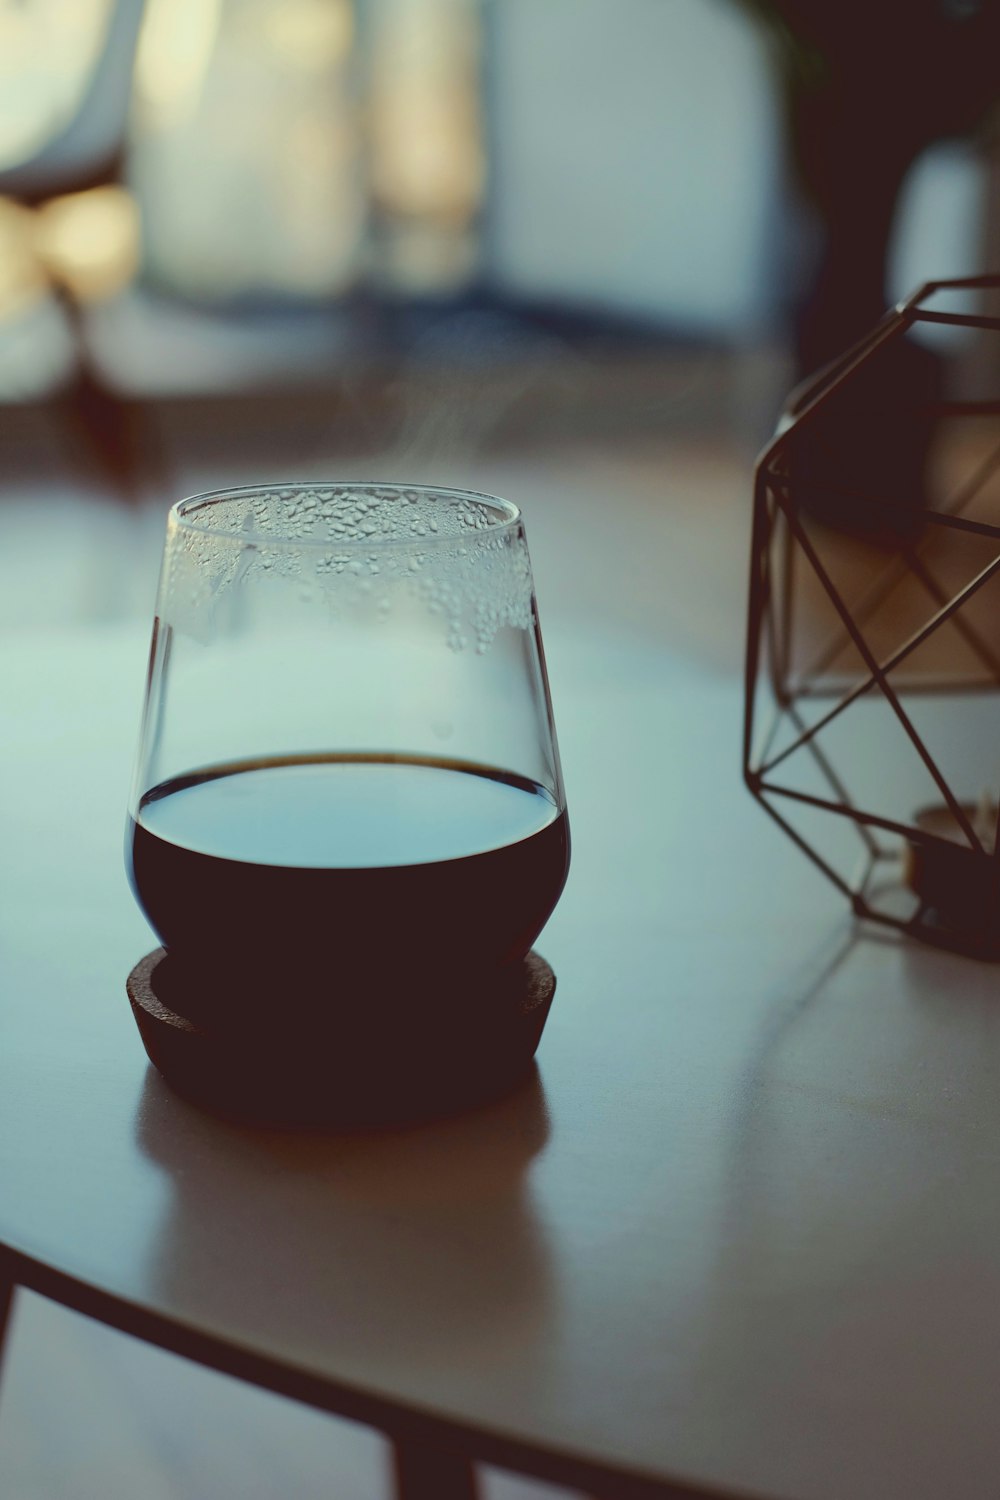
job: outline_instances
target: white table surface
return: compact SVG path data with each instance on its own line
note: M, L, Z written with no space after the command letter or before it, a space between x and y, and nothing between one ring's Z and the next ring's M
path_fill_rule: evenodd
M144 671L145 630L93 627L0 644L0 1243L58 1273L42 1289L90 1288L103 1312L170 1343L203 1335L205 1350L234 1350L281 1384L298 1379L343 1411L393 1427L423 1417L477 1457L615 1493L620 1482L786 1500L996 1500L1000 1473L1000 969L855 931L839 900L752 801L739 782L740 690L630 638L548 634L550 668L575 841L571 880L540 945L560 981L533 1082L510 1100L462 1118L397 1134L312 1136L237 1129L178 1100L147 1064L123 991L127 969L152 943L122 873L124 805Z

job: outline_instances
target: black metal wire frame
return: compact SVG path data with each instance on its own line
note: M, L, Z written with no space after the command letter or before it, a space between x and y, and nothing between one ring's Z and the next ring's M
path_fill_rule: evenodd
M772 480L779 478L773 464L783 458L792 426L797 432L826 401L836 391L891 338L901 336L915 321L937 321L945 315L923 315L919 304L942 289L1000 289L1000 276L986 276L929 282L887 314L874 330L831 366L822 371L792 398L789 409L796 420L782 419L777 438L761 457L759 467L769 466ZM924 518L933 524L948 524L948 517L959 517L1000 466L1000 442L944 506L943 512L927 512ZM876 580L869 595L855 608L855 617L860 625L891 596L892 592L910 571L904 558L888 566L882 580ZM955 416L1000 415L1000 400L938 403L938 409ZM864 489L827 484L814 478L808 481L810 492L866 501L876 506L881 503L877 495ZM977 523L955 523L957 528L1000 537L1000 530ZM844 648L846 637L834 636L828 649L830 662ZM817 664L806 670L810 677L819 676L823 668ZM979 321L970 321L963 326L980 326Z
M867 898L874 869L896 855L879 841L879 832L915 847L955 847L944 838L857 805L839 772L818 742L821 731L868 693L881 694L932 779L974 859L988 872L996 865L1000 828L992 851L983 845L962 803L914 725L889 675L938 630L948 625L959 633L983 670L983 677L906 682L904 694L1000 691L1000 656L960 612L969 599L1000 573L1000 526L973 520L962 514L1000 468L1000 443L964 478L942 508L921 514L931 529L945 528L996 540L998 554L955 594L943 585L928 557L933 530L920 543L906 543L851 609L841 596L800 518L800 504L819 494L845 495L880 505L879 496L857 489L796 478L788 463L790 445L843 386L891 339L902 336L916 323L938 323L1000 332L1000 318L935 312L923 305L941 290L1000 290L1000 275L929 282L887 314L865 339L794 394L774 438L758 459L755 474L745 685L743 772L748 787L776 823L849 901L855 914L905 932L927 937L928 914L921 902L909 919L877 909ZM929 619L887 657L877 661L863 630L907 577L915 580L935 607ZM853 822L862 845L862 863L852 879L846 879L774 804L779 800ZM833 635L802 669L792 673L796 583L800 557L821 586L838 620ZM830 795L806 793L773 780L773 772L799 750L809 755ZM842 651L852 645L864 664L865 676L839 688L823 679ZM941 403L934 409L950 416L1000 416L999 401ZM834 696L834 703L816 722L808 723L798 709L801 702ZM771 719L755 748L762 690L766 682L773 702ZM942 931L936 924L932 940L978 950L982 945ZM778 731L789 723L796 732L792 742L773 754Z
M900 556L889 562L880 577L875 579L851 610L856 623L861 627L886 603L901 583L912 574L940 602L948 596L921 557L928 545L925 541L915 545L904 546ZM1000 467L1000 446L999 442L967 481L963 483L941 511L926 511L923 518L932 526L943 526L973 534L1000 538L1000 528L969 520L961 514ZM816 494L880 503L877 496L865 490L811 479L797 482L796 494L799 499ZM811 680L821 677L849 642L846 632L833 633L827 644L803 670L803 675ZM954 624L972 650L986 662L1000 687L1000 662L968 623L956 618ZM768 476L772 485L781 483L785 476L772 469ZM991 415L1000 415L999 403L988 403Z
M898 707L898 700L888 687L887 677L960 609L986 583L1000 571L1000 554L963 589L940 607L935 615L879 665L873 667L874 659L861 633L794 515L787 498L779 503L785 511L788 524L842 619L850 639L861 653L871 674L851 689L821 718L805 730L801 737L760 770L767 773L809 741L855 701L877 685L882 688L906 728L907 720Z

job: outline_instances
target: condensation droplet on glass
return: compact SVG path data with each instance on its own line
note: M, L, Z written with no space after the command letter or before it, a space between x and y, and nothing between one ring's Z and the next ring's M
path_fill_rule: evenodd
M249 531L242 569L219 568L218 547L209 536L189 537L172 560L169 589L181 615L188 616L194 606L185 602L207 588L220 594L234 585L242 589L257 577L297 579L296 596L305 601L311 584L321 587L336 610L350 610L352 600L384 619L394 601L393 587L401 584L422 609L442 620L442 638L456 651L469 644L479 653L490 648L498 630L531 628L530 578L522 536L505 527L497 536L492 511L472 499L449 499L432 490L375 486L361 490L351 487L283 486L270 493L281 497L280 515L264 503L263 493L244 494L232 502L231 520ZM325 539L332 550L315 555L287 547L287 541L296 537ZM403 541L402 549L352 554L352 542ZM286 545L271 552L266 538L284 534ZM435 546L424 549L420 539L433 534Z

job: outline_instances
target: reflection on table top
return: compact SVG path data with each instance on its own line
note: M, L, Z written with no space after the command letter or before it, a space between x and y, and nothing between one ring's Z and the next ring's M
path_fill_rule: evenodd
M395 1134L312 1136L246 1130L206 1117L174 1097L148 1068L123 995L126 970L151 943L121 873L123 808L146 648L142 630L101 628L0 646L0 996L0 1238L20 1252L165 1319L309 1376L370 1418L415 1411L460 1428L477 1455L596 1487L611 1474L787 1500L990 1495L1000 1459L993 1404L1000 1377L1000 1012L995 968L855 932L839 902L739 786L739 691L631 638L550 633L547 646L574 831L574 864L565 896L540 943L560 981L534 1079L511 1099L465 1117Z

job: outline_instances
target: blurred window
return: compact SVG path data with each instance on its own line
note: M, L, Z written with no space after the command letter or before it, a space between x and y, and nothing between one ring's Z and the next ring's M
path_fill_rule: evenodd
M0 151L13 157L72 117L120 5L143 6L128 135L127 175L137 217L117 198L76 205L40 228L35 247L55 276L91 297L112 296L138 260L146 285L198 303L248 305L333 302L361 289L383 298L447 297L486 287L501 301L724 336L765 326L784 295L784 203L774 101L763 46L748 17L732 4L685 0L402 0L0 0ZM100 242L113 242L114 255L98 257Z
M478 4L472 0L149 0L137 62L129 173L142 210L147 275L155 282L192 297L221 298L269 294L313 299L335 297L368 277L383 290L442 290L462 284L474 265L473 225L483 180L478 120Z

